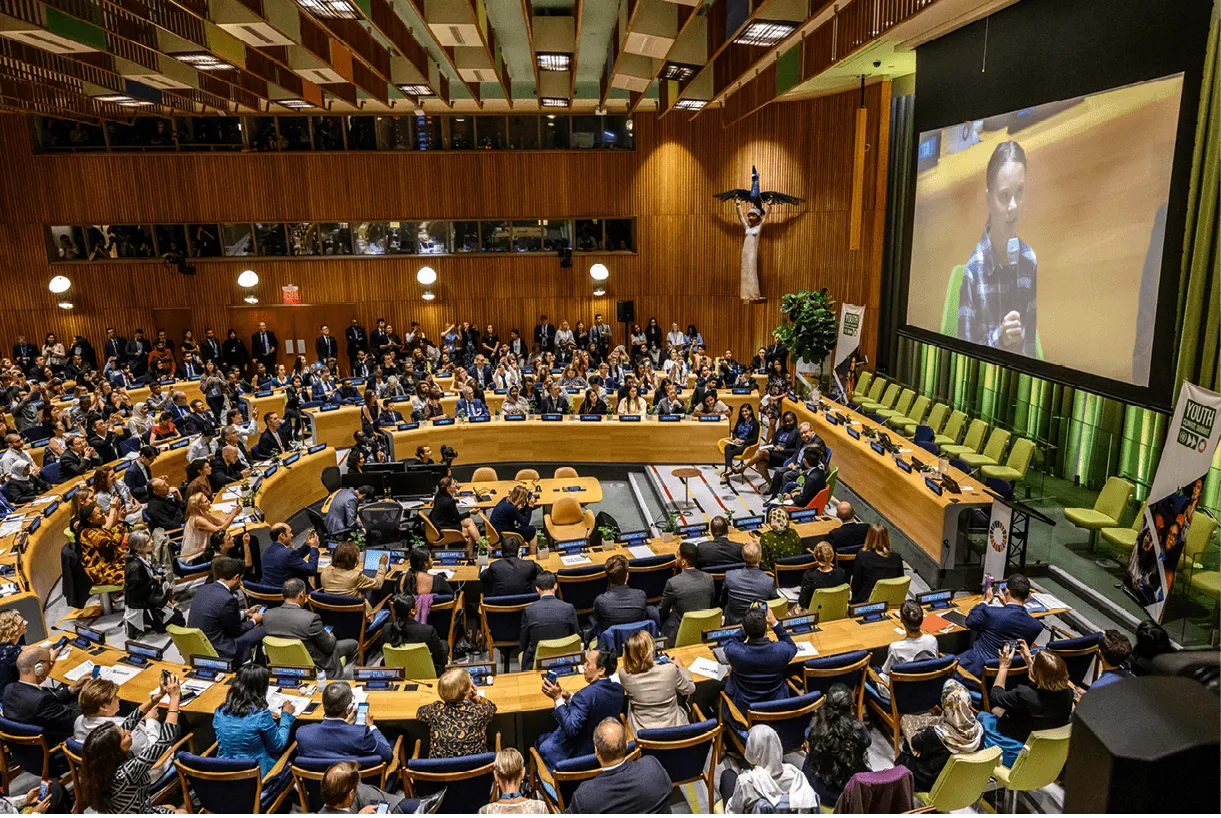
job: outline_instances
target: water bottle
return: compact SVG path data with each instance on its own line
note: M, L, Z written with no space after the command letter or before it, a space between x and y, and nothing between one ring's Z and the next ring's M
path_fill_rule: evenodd
M319 693L323 692L327 685L327 679L325 670L318 666L316 677L316 686Z

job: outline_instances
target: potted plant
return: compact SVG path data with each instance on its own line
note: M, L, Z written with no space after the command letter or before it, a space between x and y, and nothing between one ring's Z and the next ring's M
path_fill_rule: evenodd
M678 515L676 511L670 510L667 515L666 520L662 527L662 540L667 543L671 542L678 530Z
M536 535L536 541L537 553L540 560L546 558L550 555L549 544L549 538L545 531L539 530Z
M352 529L347 535L347 540L357 545L357 547L363 550L366 544L366 535L364 531L360 529Z
M823 361L836 345L838 337L838 321L834 311L835 303L825 288L815 291L803 291L783 295L781 305L785 320L774 331L789 349L797 368L811 372L817 371L817 376L821 378Z
M613 543L617 540L618 533L613 527L605 525L596 527L601 539L602 544Z
M476 542L477 564L480 569L486 567L489 562L489 546L486 536L481 535Z

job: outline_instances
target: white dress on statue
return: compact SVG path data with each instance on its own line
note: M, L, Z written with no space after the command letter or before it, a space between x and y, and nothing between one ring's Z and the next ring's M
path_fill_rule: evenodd
M762 219L757 225L752 227L743 215L742 222L746 232L741 253L740 286L740 299L745 302L752 302L765 300L760 288L758 270L758 250L761 232L763 225Z

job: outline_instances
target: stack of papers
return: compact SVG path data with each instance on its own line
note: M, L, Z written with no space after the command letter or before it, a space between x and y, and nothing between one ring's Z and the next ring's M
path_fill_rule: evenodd
M214 502L212 506L212 511L221 514L227 514L238 506L238 501L230 501L228 502Z
M810 642L794 640L797 649L796 658L806 659L815 657L819 655L818 650Z
M562 555L561 561L564 565L570 567L588 564L592 564L592 559L583 554Z
M278 717L285 702L290 702L296 715L301 715L311 702L310 697L286 695L274 689L269 689L266 697L269 709Z
M0 597L5 597L17 594L19 591L19 587L14 583L5 583L0 585Z
M429 569L428 573L435 576L440 576L448 580L453 577L455 572L451 569L443 568L435 568Z
M798 602L800 595L800 588L779 588L779 593L787 600L791 603L795 603Z
M1067 608L1068 606L1052 594L1044 592L1035 592L1031 594L1031 600L1041 605L1048 610Z
M628 549L633 558L640 559L655 556L655 554L649 545L637 545L635 546L630 546Z
M17 533L22 530L24 516L6 519L3 523L0 523L0 537L9 536Z
M729 669L728 667L705 657L699 657L692 662L689 668L691 673L719 681L723 680Z
M121 686L140 673L140 669L123 665L116 665L111 667L102 666L100 671L99 678L105 679ZM91 660L87 660L65 674L65 678L71 682L75 682L90 675L96 664Z

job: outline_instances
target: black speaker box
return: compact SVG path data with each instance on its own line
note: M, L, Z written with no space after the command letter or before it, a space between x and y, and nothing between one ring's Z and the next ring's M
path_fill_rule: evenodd
M621 323L631 323L635 321L634 305L634 301L617 301L617 320Z
M1195 680L1178 677L1147 677L1120 681L1085 694L1074 712L1069 753L1063 776L1065 791L1064 813L1216 813L1221 799L1221 766L1218 762L1221 749L1221 709L1217 695Z

